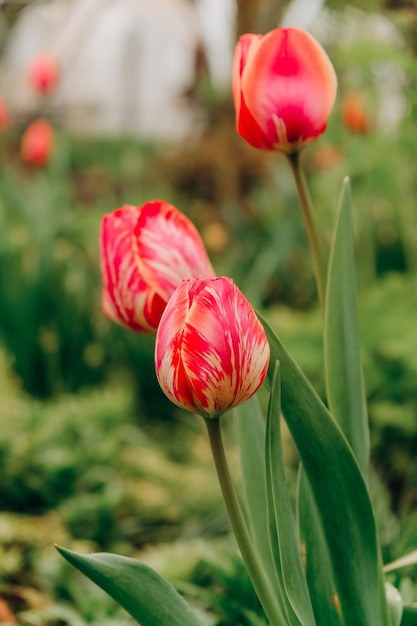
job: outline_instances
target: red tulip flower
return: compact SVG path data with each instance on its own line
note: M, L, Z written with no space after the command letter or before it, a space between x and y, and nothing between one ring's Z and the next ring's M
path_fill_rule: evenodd
M40 54L32 60L29 70L28 78L31 85L35 91L45 94L53 90L57 86L60 76L60 72L58 63L54 56L49 53L45 52Z
M9 124L9 114L8 109L3 99L1 97L0 100L0 132L4 131L8 128Z
M166 202L160 200L146 203L141 207L126 205L103 217L100 236L101 252L101 264L103 284L102 304L104 312L110 319L137 332L154 333L170 296L183 279L198 277L213 277L214 273L200 236L190 220L173 206Z
M246 34L241 37L235 49L233 72L233 95L236 113L236 124L238 133L254 147L267 150L278 150L288 155L297 152L323 133L336 97L337 81L334 69L326 53L317 41L308 33L296 28L277 28L265 35Z
M51 157L54 145L54 130L50 123L44 119L38 119L30 124L23 135L21 142L21 156L23 161L28 165L38 167L45 165Z
M156 374L162 389L171 401L183 408L200 414L205 418L214 418L249 399L261 385L266 375L270 356L269 345L263 328L250 304L230 278L194 279L183 281L172 295L162 316L156 337L155 354Z

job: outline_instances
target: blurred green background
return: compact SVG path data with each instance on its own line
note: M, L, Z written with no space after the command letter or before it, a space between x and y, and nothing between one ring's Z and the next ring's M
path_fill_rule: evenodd
M21 162L19 144L27 119L18 115L0 137L0 621L29 625L63 626L131 624L131 619L65 563L53 550L53 542L82 550L109 550L142 558L168 576L198 608L207 626L256 626L265 623L230 535L205 438L196 419L171 406L159 390L153 369L153 338L137 335L116 326L102 315L98 236L102 215L126 203L139 205L163 197L187 214L200 230L217 273L232 276L256 308L262 309L318 391L323 395L321 328L308 245L289 169L283 158L254 150L236 135L230 91L213 89L202 60L193 93L205 115L205 128L192 140L177 143L70 133L45 101L38 112L51 117L56 133L55 149L46 168L32 169ZM346 2L328 1L315 23L339 77L338 99L324 136L305 151L304 162L323 240L329 246L343 176L350 175L354 198L362 346L371 424L373 472L372 489L386 561L417 548L417 13L416 3L391 0ZM277 24L288 3L271 0L238 0L236 30L264 32ZM409 567L392 579L408 602L417 602L417 570ZM5 32L16 24L23 4L5 3L0 7ZM231 420L224 424L233 466L237 459ZM396 37L376 36L381 20L395 31ZM289 477L295 469L296 456L288 439Z

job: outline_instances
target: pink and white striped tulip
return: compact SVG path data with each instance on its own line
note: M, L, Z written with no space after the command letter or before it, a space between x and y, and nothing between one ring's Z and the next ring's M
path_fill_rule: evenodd
M102 303L104 313L112 320L136 332L155 333L164 309L171 295L182 280L195 277L211 277L215 275L198 232L188 218L167 202L156 200L145 204L141 207L126 205L105 216L102 221L100 237L102 278L103 282Z
M336 96L337 80L333 66L325 51L317 41L305 31L295 28L277 28L265 35L246 34L241 37L235 49L233 68L233 93L236 115L236 125L238 133L254 147L267 150L277 150L289 154L297 152L324 132Z
M270 355L269 345L263 328L250 304L230 278L221 277L212 279L193 279L182 282L172 296L162 316L156 337L155 354L156 375L162 389L171 401L184 409L198 413L205 418L214 418L249 399L258 389L266 376Z

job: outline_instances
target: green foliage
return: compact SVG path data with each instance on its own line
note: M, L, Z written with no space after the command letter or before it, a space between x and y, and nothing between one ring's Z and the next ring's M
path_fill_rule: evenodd
M348 173L352 183L355 217L356 254L359 282L365 286L373 282L376 277L392 271L416 270L416 237L417 227L415 207L416 185L413 163L415 153L417 108L415 82L417 67L413 13L406 8L373 14L373 24L365 10L382 3L378 1L367 3L346 3L347 10L334 13L331 40L328 47L338 75L338 98L325 135L306 156L310 177L312 194L319 209L317 217L322 234L331 232L335 217L333 202L338 193L342 178ZM345 94L353 90L358 92L361 99L368 128L362 133L353 132L343 124L342 111Z
M371 424L371 445L373 459L392 491L393 503L396 509L408 509L412 502L417 473L414 450L417 444L415 418L417 410L417 395L415 383L417 373L414 347L417 341L417 331L413 316L417 306L417 275L390 274L366 290L360 291L359 304L359 323L361 338L361 351L367 394L367 401ZM324 382L320 373L323 369L323 349L320 337L322 324L316 311L306 314L289 315L286 309L281 307L269 310L268 319L283 339L287 348L324 398Z
M24 398L4 397L0 414L1 431L0 440L0 469L2 477L0 493L3 508L11 511L39 513L64 504L63 513L70 527L75 514L79 519L85 536L105 544L110 541L115 529L117 514L125 494L120 484L119 466L116 462L125 448L130 427L126 416L131 414L132 400L126 389L114 387L76 398L68 396L48 405L37 402L30 402ZM103 437L111 431L117 436Z
M15 146L8 150L0 180L0 338L11 356L12 366L25 389L36 396L55 396L54 402L31 402L0 361L0 502L12 512L0 514L0 593L16 608L22 626L40 623L50 626L125 625L133 623L113 602L67 568L49 564L43 556L52 539L83 552L114 548L129 553L148 544L198 536L225 534L228 530L204 447L192 426L160 396L152 369L153 339L133 335L107 321L101 313L97 234L102 214L126 202L138 204L155 197L165 197L190 214L205 235L212 223L222 227L227 243L211 250L218 272L232 275L255 305L268 307L267 317L322 398L326 397L320 320L317 311L306 311L315 300L310 260L295 194L280 160L248 151L238 141L229 153L227 136L221 134L165 155L129 140L75 140L60 134L55 159L45 171L30 172L17 163ZM335 220L333 204L346 171L353 185L358 264L361 341L371 428L372 459L380 476L371 471L369 484L386 562L417 547L415 507L417 430L416 349L417 242L415 156L417 107L415 78L417 70L410 16L390 13L406 35L405 43L377 42L370 31L353 42L340 39L331 44L339 78L339 100L325 136L304 154L323 236L327 241ZM197 605L209 626L263 626L266 622L241 560L233 549L196 556L192 542L179 557L171 554L168 578ZM265 489L257 489L266 467L260 463L265 422L248 420L259 408L239 407L238 429L247 446L242 462L243 504L248 497L259 503L249 524L259 526L266 500ZM407 100L406 114L392 134L386 133L374 113L381 104L379 86L383 65L404 76L403 91ZM352 88L362 91L371 125L366 135L353 135L340 121L342 95ZM408 605L417 602L415 567L389 573L389 579ZM302 485L306 496L298 509L305 533L324 541L310 495ZM323 558L307 562L307 579L315 578L327 594L334 580L333 566ZM274 576L267 532L253 536L270 574ZM27 587L37 601L9 595L11 586ZM383 4L380 0L347 3L361 10L374 10ZM330 167L320 164L320 150L330 148L336 157ZM405 608L402 626L416 625L416 609ZM325 623L338 624L337 602L328 611ZM332 9L343 10L347 4L334 0L326 4ZM313 598L313 610L323 616L324 607ZM349 299L336 280L334 294ZM136 427L146 422L147 435ZM107 383L116 371L118 382ZM96 391L79 390L100 384ZM38 594L48 592L39 606ZM161 555L166 545L154 548Z
M367 477L369 458L369 427L363 377L360 356L360 346L357 313L357 290L351 198L349 182L345 181L340 202L339 214L334 237L330 259L327 284L324 339L325 357L326 396L332 414L350 443L365 477Z
M306 574L302 561L302 554L299 538L286 481L281 432L281 379L279 361L275 361L275 368L272 378L270 401L268 410L265 446L266 468L266 476L269 522L268 526L271 546L274 553L274 559L279 586L282 590L286 615L289 624L315 625L317 617L313 613L313 609L309 590L307 584Z
M265 481L265 418L255 397L234 409L235 425L239 447L239 452L242 475L242 488L243 492L241 496L243 508L246 514L247 521L250 534L269 579L273 580L276 575L275 567L268 530L267 505L267 493ZM252 506L248 507L251 501Z
M135 618L137 622L143 626L162 626L169 623L173 626L201 626L201 622L173 587L153 570L144 564L132 559L116 555L103 553L87 555L83 555L58 547L58 551L72 564L92 580L112 597Z
M189 583L180 584L188 594L194 595L196 599L206 607L206 612L212 616L213 626L263 626L267 624L260 605L240 555L231 549L229 539L228 544L222 543L220 555L218 545L214 550L206 548L206 554L202 555L188 574Z
M364 481L353 455L336 423L282 345L266 324L266 329L271 348L272 359L280 361L282 368L282 410L294 439L311 486L320 515L335 574L335 587L346 619L361 623L366 615L366 624L388 624L381 599L380 558L374 518L372 508ZM345 574L347 568L350 572L349 579ZM363 558L357 559L355 554L361 554Z
M113 210L124 203L141 204L149 198L148 186L153 179L148 176L152 149L133 142L109 141L73 141L63 134L58 136L56 154L48 168L41 171L26 171L2 154L3 160L8 160L0 174L0 339L13 356L13 366L27 392L39 396L51 396L100 383L107 378L114 367L129 361L140 370L145 362L150 373L145 385L137 384L151 398L160 395L152 372L152 348L148 338L132 338L126 330L116 328L101 312L101 280L99 262L98 234L103 213ZM120 152L115 166L114 153L116 149ZM11 144L1 148L12 151L12 138ZM153 194L157 192L153 182Z
M218 538L214 538L209 541L204 537L187 538L173 543L150 547L141 555L145 562L157 570L177 587L183 595L188 598L199 614L203 622L209 626L266 626L267 623L244 564L239 554L233 537L228 536Z
M16 370L29 391L42 394L72 389L81 385L83 380L96 380L103 356L102 351L94 340L97 314L93 315L92 296L98 298L96 261L97 251L96 234L90 229L90 242L84 240L83 224L87 221L80 215L74 215L68 188L62 179L39 174L29 178L22 185L21 176L7 168L0 176L1 197L0 204L1 235L0 240L0 297L2 303L0 317L0 336L14 356Z
M160 440L155 440L139 428L134 419L132 387L116 384L75 396L65 395L58 400L49 402L33 401L17 389L9 375L3 352L0 353L0 392L2 399L0 410L0 498L3 510L29 514L44 514L51 510L59 510L67 529L74 537L94 541L102 550L131 541L139 545L159 537L169 539L179 535L186 519L189 528L210 525L215 519L220 500L215 486L207 478L208 456L195 455L191 447L198 445L199 432L185 426L171 424L169 437L164 433L167 449L182 447L181 462L169 460ZM191 491L183 491L181 484L184 476L188 474ZM206 496L197 502L192 493L197 489ZM191 473L185 472L187 457Z
M328 0L327 3L330 8L338 10L342 10L349 6L357 7L363 10L370 11L380 9L382 9L384 5L384 0L351 0L348 2L344 2L341 0Z

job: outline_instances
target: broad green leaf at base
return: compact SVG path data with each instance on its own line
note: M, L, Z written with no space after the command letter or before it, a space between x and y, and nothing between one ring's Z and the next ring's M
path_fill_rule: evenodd
M141 626L202 626L201 622L174 587L148 566L136 560L114 554L100 553L85 555L79 554L61 547L56 547L62 556L105 591L129 613Z

